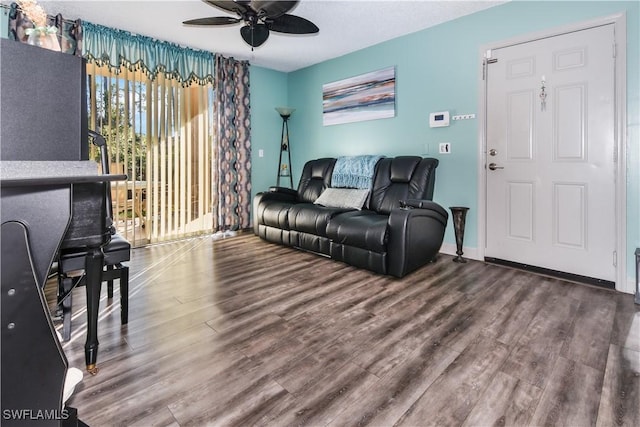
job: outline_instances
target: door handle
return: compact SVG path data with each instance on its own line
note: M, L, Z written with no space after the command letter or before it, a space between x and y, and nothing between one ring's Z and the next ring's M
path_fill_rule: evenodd
M495 171L493 170L500 169L504 169L504 167L497 166L497 164L495 163L490 163L488 166L490 170Z

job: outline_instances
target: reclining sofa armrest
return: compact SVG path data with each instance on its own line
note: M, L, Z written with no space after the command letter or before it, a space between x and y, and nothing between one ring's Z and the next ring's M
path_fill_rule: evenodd
M286 187L283 187L273 186L269 188L269 192L272 193L278 193L290 195L296 197L297 197L298 193L297 190Z
M297 201L297 192L288 188L282 187L270 187L268 191L257 193L253 200L253 219L252 217L254 234L259 236L259 221L258 208L261 202L276 201L293 202Z
M429 208L433 206L437 206L438 207L433 209L442 208L437 204L431 200L421 199L408 199L406 200L401 200L399 205L403 208Z
M402 277L428 262L432 261L438 253L443 241L448 218L448 214L446 210L436 203L428 200L420 200L419 207L411 207L407 203L407 207L395 209L389 215L388 227L389 237L387 249L388 257L388 273L397 277Z

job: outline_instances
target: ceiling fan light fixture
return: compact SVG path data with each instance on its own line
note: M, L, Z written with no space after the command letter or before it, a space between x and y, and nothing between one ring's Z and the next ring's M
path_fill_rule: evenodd
M255 24L251 25L250 24L243 26L240 30L243 40L253 48L261 46L269 37L269 30L265 24Z

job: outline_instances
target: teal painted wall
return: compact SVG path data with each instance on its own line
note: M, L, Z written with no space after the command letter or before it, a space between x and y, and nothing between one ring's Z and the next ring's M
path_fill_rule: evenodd
M435 111L449 110L453 114L477 113L479 89L479 49L483 45L555 27L625 12L627 16L628 177L627 262L630 278L633 274L632 252L640 243L639 216L640 191L639 78L639 2L590 1L544 2L515 1L402 37L291 73L287 76L288 105L297 109L290 122L294 178L297 182L302 165L308 160L319 157L356 154L413 155L433 156L440 159L434 200L444 206L463 205L470 206L464 245L474 249L478 245L477 198L478 120L457 121L447 128L431 129L428 124L428 113ZM322 84L383 68L396 66L396 118L323 127L322 122ZM437 151L438 142L451 142L452 154L440 156ZM453 228L449 225L444 242L454 244ZM275 169L278 160L269 160L269 167ZM277 86L283 82L281 76L277 76ZM258 89L252 80L252 91Z
M0 37L3 38L8 38L8 32L9 24L8 26L9 16L8 18L9 13L9 9L5 8L0 8Z
M288 101L288 74L255 66L251 66L250 71L251 116L252 160L252 195L265 190L270 186L276 185L279 151L282 126L282 119L274 108L278 106L286 106ZM263 150L264 156L259 156L259 150Z

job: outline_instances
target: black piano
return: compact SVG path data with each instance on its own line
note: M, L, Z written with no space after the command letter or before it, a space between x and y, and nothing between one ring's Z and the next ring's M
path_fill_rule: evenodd
M96 259L87 261L87 269L102 269L101 246L110 240L110 230L106 221L106 195L109 181L126 179L126 175L99 175L96 163L88 160L89 150L87 119L85 62L80 58L0 38L0 86L0 127L1 265L1 406L2 425L78 425L77 416L64 406L63 389L68 363L54 329L43 291L51 265L60 248L80 247L89 249ZM88 367L96 364L98 344L97 323L99 291L87 281L88 327L85 354Z

